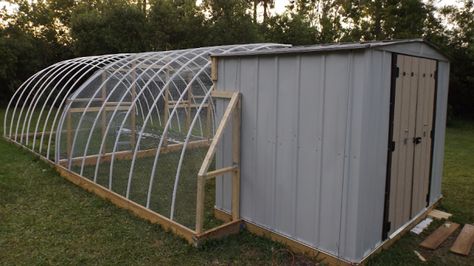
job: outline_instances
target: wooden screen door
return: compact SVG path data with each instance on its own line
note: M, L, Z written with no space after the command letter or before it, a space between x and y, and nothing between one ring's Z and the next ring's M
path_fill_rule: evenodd
M390 165L388 172L390 178L388 223L391 227L386 231L393 232L419 213L427 204L427 198L429 187L431 161L432 133L435 98L436 61L412 56L396 55L396 67L394 84L395 86L392 99L392 113L391 138L389 155Z

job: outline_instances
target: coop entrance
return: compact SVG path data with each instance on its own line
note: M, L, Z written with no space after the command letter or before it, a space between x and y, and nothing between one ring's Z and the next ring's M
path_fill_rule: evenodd
M433 123L436 87L436 72L437 64L435 60L403 55L393 55L393 66L391 96L391 118L388 160L385 221L384 232L384 239L413 218L426 207L429 196L429 187L431 171L431 161L433 133Z

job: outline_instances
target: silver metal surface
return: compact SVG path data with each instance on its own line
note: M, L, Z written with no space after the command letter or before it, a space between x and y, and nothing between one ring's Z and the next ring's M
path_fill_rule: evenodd
M431 46L417 41L320 46L308 48L280 48L268 51L233 53L218 56L218 73L217 90L241 91L242 95L241 184L241 216L245 220L297 241L351 261L358 262L377 247L382 241L382 231L387 163L387 151L389 123L392 52L439 59L438 93L432 181L431 186L431 204L441 196L440 191L445 120L449 70L444 56L434 50ZM230 201L231 190L230 177L226 175L217 179L216 188L216 207L228 213L231 208ZM229 155L231 147L229 128L217 153L217 167L228 165L232 162ZM216 117L221 117L224 107L217 105ZM307 51L320 51L313 54Z

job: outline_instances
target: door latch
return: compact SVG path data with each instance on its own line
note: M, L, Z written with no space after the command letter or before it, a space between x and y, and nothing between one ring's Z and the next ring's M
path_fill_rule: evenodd
M413 143L416 144L417 144L421 143L422 139L421 137L414 137L413 139Z

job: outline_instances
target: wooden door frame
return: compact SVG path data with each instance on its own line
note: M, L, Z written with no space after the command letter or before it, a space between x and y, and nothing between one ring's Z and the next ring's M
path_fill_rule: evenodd
M384 205L382 229L382 241L388 239L388 233L391 229L391 222L389 221L390 205L391 177L392 155L395 150L396 144L393 140L394 109L395 107L395 98L396 80L399 76L399 69L397 66L397 59L398 55L408 56L432 60L436 62L436 67L434 77L435 81L434 90L433 115L432 120L431 139L430 162L428 184L428 191L426 201L426 206L429 206L431 191L433 157L435 134L437 101L438 85L438 78L439 60L423 57L400 53L392 53L391 60L390 96L390 100L389 105L390 109L389 120L389 129L387 151L387 161L384 200Z

